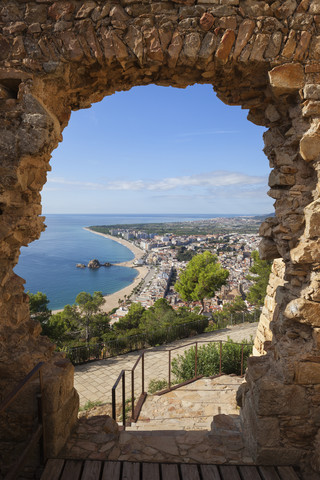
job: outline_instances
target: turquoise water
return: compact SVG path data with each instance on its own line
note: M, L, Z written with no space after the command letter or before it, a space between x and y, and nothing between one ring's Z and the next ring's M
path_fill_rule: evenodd
M108 262L113 263L131 260L134 256L130 250L118 243L84 230L84 227L92 225L104 225L136 223L146 223L191 220L213 217L210 215L67 215L46 215L47 230L42 234L40 239L21 249L21 254L19 262L14 271L26 280L25 290L29 290L33 293L40 291L46 294L50 301L49 308L54 309L61 309L67 304L74 303L76 295L83 290L88 292L101 291L105 295L113 293L131 284L138 273L137 270L125 267L113 266L96 270L75 268L77 263L88 263L91 259L96 258L101 262Z

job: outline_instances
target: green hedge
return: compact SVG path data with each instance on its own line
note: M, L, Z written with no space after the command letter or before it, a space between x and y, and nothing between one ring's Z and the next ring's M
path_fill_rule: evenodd
M241 375L241 365L242 347L243 349L243 374L246 368L248 358L252 352L252 345L249 345L247 341L243 340L240 344L235 343L228 338L228 342L222 343L221 360L221 369L223 374L232 374ZM219 374L220 368L220 344L218 342L198 347L197 354L197 376L201 375L207 377L213 376ZM195 375L195 366L196 348L192 347L184 352L185 353L172 360L172 372L175 377L175 382L180 383L193 378Z

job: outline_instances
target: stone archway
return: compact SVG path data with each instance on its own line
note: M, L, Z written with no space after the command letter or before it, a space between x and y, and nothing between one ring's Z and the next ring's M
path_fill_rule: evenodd
M0 53L1 237L0 309L1 387L3 395L41 359L47 362L45 373L47 436L49 453L54 456L63 444L76 420L77 395L73 388L73 377L71 365L53 352L53 347L40 334L40 326L30 317L22 280L13 273L21 247L38 238L44 227L41 215L40 190L45 182L51 152L62 138L61 134L69 119L71 110L85 108L118 90L154 83L158 85L182 87L196 83L211 83L221 100L230 105L239 105L249 110L248 120L270 128L264 137L266 154L272 168L269 195L275 199L275 217L264 222L260 230L262 236L261 253L264 258L276 259L273 270L255 344L257 356L250 361L246 383L239 394L245 439L257 461L265 463L300 463L313 461L314 468L320 469L319 448L320 335L319 214L318 163L320 159L320 7L317 0L260 1L256 0L176 0L165 2L141 0L62 0L5 0L0 7Z

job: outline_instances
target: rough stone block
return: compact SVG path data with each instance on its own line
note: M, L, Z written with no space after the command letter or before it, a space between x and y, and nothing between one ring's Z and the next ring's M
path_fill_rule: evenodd
M256 420L256 436L259 447L275 447L279 445L280 441L280 434L279 421L277 418L271 417L262 417L264 418L258 417Z
M302 263L307 264L319 261L320 255L320 240L313 240L315 241L308 240L303 243L301 242L297 247L293 248L290 252L291 261L294 263Z
M224 61L226 61L230 53L232 48L235 41L235 34L233 30L228 29L224 34L218 47L216 52L216 56L219 60Z
M320 85L314 84L309 84L305 86L303 90L303 94L305 99L315 100L319 100L320 98Z
M239 30L234 50L233 56L236 60L238 58L244 48L247 44L249 40L250 39L255 27L255 23L254 21L250 19L245 19L240 25Z
M207 12L205 12L200 19L200 24L202 29L206 31L210 30L213 25L214 25L214 19L213 15Z
M272 170L269 177L269 185L270 187L283 186L290 186L295 184L295 176L291 174L285 174L280 172L276 170Z
M318 1L319 0L311 0L310 6L309 8L309 12L313 14L320 14L320 5Z
M302 138L300 142L300 153L303 159L309 162L315 160L319 157L320 153L320 123L317 121L315 121L306 134Z
M319 117L320 115L320 101L306 101L303 107L303 108L302 112L303 116L308 117L312 116Z
M320 35L316 36L314 36L311 41L309 50L310 52L309 54L313 61L315 61L319 62L320 58ZM319 22L317 23L320 23L320 15L319 18Z
M257 414L263 416L286 415L303 415L308 413L308 405L306 401L306 397L304 388L297 385L284 385L283 383L270 379L270 377L264 376L256 385L253 393L256 407Z
M259 246L259 254L261 259L266 260L272 260L281 257L278 250L276 243L271 239L267 238L263 238Z
M284 314L287 318L291 319L295 319L302 322L318 327L320 326L320 303L316 302L309 301L301 298L297 298L289 302L285 309Z
M270 367L269 362L267 357L263 356L255 357L256 356L252 356L248 358L248 375L252 381L255 381L264 376L268 371Z
M318 238L320 235L320 200L316 200L310 204L306 207L305 212L305 220L306 224L305 231L305 236L308 238Z
M301 362L296 365L295 372L295 383L303 385L311 385L320 384L320 363L316 363L311 361L307 361L305 362Z
M45 412L57 412L67 397L69 397L74 387L74 368L70 361L66 359L62 359L61 363L57 365L47 365L44 371L44 384L43 401Z
M273 91L276 95L289 94L297 91L304 86L304 70L301 64L297 63L287 63L289 64L282 65L273 69L269 72L269 78L271 86Z
M46 455L55 457L64 445L68 438L77 420L77 416L79 407L79 397L77 392L73 390L72 394L69 398L65 399L65 404L60 405L59 411L52 414L45 414L44 419L45 429L46 427L45 434L46 444L47 448Z
M281 447L273 447L259 448L255 457L255 461L259 464L268 465L298 465L303 453L302 449L286 448Z

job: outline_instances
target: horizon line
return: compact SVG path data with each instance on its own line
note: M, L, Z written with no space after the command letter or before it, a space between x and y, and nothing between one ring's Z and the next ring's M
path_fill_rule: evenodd
M200 215L217 216L215 215L224 216L231 216L229 215L238 216L255 216L268 215L272 215L275 213L270 211L265 213L260 212L258 213L192 213L188 212L182 213L174 213L170 212L154 213L143 212L135 213L96 213L92 212L88 213L70 212L63 212L65 213L57 212L43 213L38 216L47 215L114 215L116 216L125 215L129 216L134 215L138 216L139 215L159 216L166 215L177 215L175 216L183 215Z

